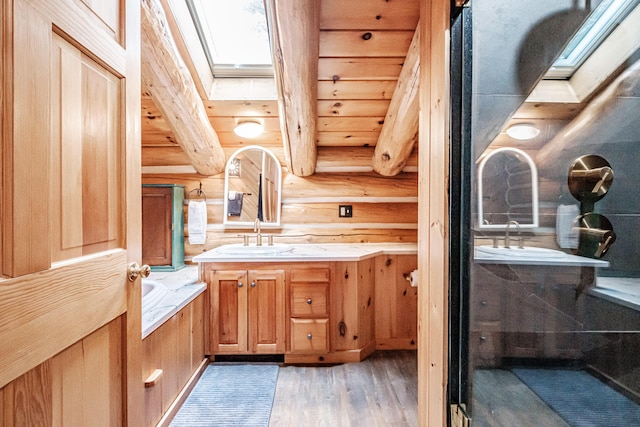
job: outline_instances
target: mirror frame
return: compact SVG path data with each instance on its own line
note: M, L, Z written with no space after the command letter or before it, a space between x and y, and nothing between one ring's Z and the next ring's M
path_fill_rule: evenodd
M277 188L277 202L276 221L272 222L261 222L261 228L280 227L281 216L282 190L282 167L278 159L273 152L266 148L258 145L250 145L236 150L228 159L225 165L225 176L224 183L223 204L224 208L223 215L223 225L233 228L254 228L254 222L240 221L228 221L228 204L229 182L229 165L235 160L237 156L248 150L259 150L270 157L274 161L277 168L278 179Z
M533 221L530 223L519 224L521 228L535 228L539 227L539 212L538 189L538 177L537 168L532 158L525 151L512 147L504 147L494 150L482 159L478 168L478 177L477 182L478 186L477 195L477 210L478 218L477 225L478 229L488 230L489 229L498 230L505 229L508 224L483 224L484 217L483 204L483 175L484 167L488 160L496 154L506 152L512 152L524 158L530 167L532 184L532 211Z

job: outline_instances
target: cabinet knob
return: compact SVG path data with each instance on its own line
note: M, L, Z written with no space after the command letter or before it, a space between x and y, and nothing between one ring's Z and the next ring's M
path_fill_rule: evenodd
M487 337L485 336L480 336L480 341L485 342L487 341Z
M312 303L312 299L310 298L307 299L307 304L311 305Z
M242 282L238 282L238 287L241 288L243 287L243 283Z
M256 285L256 282L254 281L252 281L250 286L253 287L257 286Z
M312 335L313 334L309 333L308 332L307 339L311 340L312 339Z
M488 302L487 304L487 301L483 300L480 304L483 306L487 306Z

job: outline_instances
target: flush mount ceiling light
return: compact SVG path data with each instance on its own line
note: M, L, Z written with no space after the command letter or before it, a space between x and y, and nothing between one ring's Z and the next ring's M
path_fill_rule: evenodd
M264 130L262 124L256 121L242 121L237 124L234 131L238 136L246 138L254 138L260 135Z
M530 123L519 123L511 126L507 128L506 133L512 138L519 140L527 140L535 138L540 134L540 130L534 124Z

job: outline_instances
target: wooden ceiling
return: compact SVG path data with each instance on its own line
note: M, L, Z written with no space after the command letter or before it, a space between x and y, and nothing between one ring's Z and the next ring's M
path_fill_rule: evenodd
M277 28L283 42L276 54L288 59L279 70L276 57L276 79L280 81L272 93L261 90L248 90L247 86L268 84L253 78L238 83L242 91L228 91L222 100L211 100L200 90L204 110L222 149L227 157L240 146L256 144L271 148L290 172L303 176L315 172L374 171L374 149L387 143L379 157L394 165L387 168L383 165L375 169L379 173L391 176L403 170L417 170L417 102L415 98L419 68L417 57L399 79L417 29L419 15L419 0L319 0L304 2L306 19L299 17L299 0L271 0L268 9L271 17L270 30ZM151 83L142 90L142 126L143 166L196 166L189 150L193 143L180 141L166 109L157 93L159 88ZM243 139L233 134L233 128L242 118L256 118L264 124L266 132L256 139ZM204 81L194 71L194 58L187 58L186 62L196 89ZM189 55L182 45L188 43L188 35L183 31L176 37L179 54L183 57ZM313 167L296 168L300 156L312 157ZM167 5L172 0L162 0L168 20L179 19ZM296 46L308 46L309 40L318 40L318 48L296 50ZM315 24L314 28L301 27L300 23L286 25L301 19ZM303 133L308 126L311 131L305 146ZM154 54L143 44L142 55ZM161 0L148 0L147 3L159 3ZM282 110L289 117L279 117Z

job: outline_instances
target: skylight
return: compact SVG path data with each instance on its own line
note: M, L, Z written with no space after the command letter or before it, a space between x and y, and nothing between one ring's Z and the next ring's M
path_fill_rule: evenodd
M214 77L273 77L273 70L267 25L263 0L186 0L189 8Z
M548 79L565 79L570 77L573 73L589 56L616 27L640 2L640 0L603 0L590 15L545 76Z

